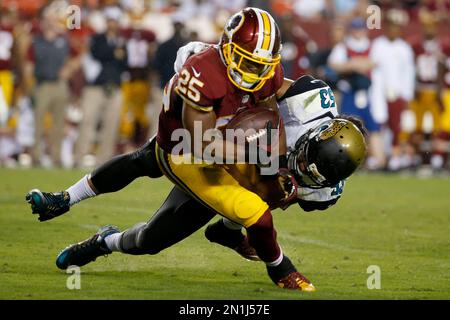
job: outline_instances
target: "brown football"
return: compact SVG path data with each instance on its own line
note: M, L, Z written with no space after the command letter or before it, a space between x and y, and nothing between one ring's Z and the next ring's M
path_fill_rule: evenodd
M247 108L240 111L222 128L223 133L226 134L226 129L242 129L245 134L246 141L248 142L252 139L261 138L268 133L266 131L268 121L270 121L272 125L272 129L278 129L280 126L280 118L278 112L267 108L259 107L253 108Z
M237 112L235 116L231 119L225 127L227 129L242 129L245 131L248 129L253 129L257 130L261 129L265 129L267 122L271 121L274 129L278 128L280 120L278 112L267 108L259 107L253 108L247 108Z

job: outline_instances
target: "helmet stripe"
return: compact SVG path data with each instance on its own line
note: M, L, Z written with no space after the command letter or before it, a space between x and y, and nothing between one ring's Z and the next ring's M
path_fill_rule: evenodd
M269 52L273 53L273 50L275 42L276 30L275 26L275 22L272 16L270 15L269 14L270 24L271 28L269 29L271 30L270 35L270 43Z
M271 41L271 25L269 16L267 12L263 11L262 14L264 27L262 31L263 31L263 37L264 39L262 45L262 49L267 50L269 50L270 45Z
M261 10L257 9L258 8L253 8L253 10L256 14L258 21L258 33L260 33L264 30L263 23L263 19L261 14ZM264 37L258 36L257 44L255 50L261 49L262 48L263 38Z

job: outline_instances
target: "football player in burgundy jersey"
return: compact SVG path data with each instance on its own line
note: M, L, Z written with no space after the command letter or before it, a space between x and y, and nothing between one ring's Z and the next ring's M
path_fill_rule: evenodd
M276 97L281 95L280 90L283 83L283 71L280 64L281 36L274 20L267 12L256 8L247 8L232 16L227 23L219 45L190 58L181 72L173 77L166 87L166 95L160 117L157 139L149 142L154 148L144 148L139 152L151 152L155 161L143 164L149 176L160 176L160 170L180 188L210 209L247 228L249 242L256 250L259 257L275 270L281 269L284 256L276 240L276 235L269 206L256 194L243 187L228 173L224 167L203 163L199 165L195 164L177 163L177 155L171 153L174 146L171 135L174 130L184 128L194 137L194 127L197 122L202 125L201 134L207 130L215 127L217 120L223 117L231 117L239 107L256 107L260 105L270 106L276 110ZM104 175L110 176L108 171L125 163L113 159L74 186L83 189L81 193L94 195L104 191L115 191L131 182L134 178L130 177L113 186L109 183L105 186L103 181ZM285 137L283 133L280 137L280 159L279 180L284 185L290 185L286 201L296 197L297 184L287 168ZM68 210L69 204L77 201L77 196L72 196L70 187L60 198L60 202L49 206L40 213L40 221L48 220ZM277 272L275 281L281 281L285 278L285 286L313 290L313 286L297 272ZM224 149L225 159L237 160L239 148L226 148L224 140L214 139L215 150ZM49 196L35 189L26 196L35 208L49 201ZM199 150L194 149L187 151L194 157L201 155L206 145L202 145ZM68 260L69 251L65 251L59 260ZM55 205L64 209L53 210Z
M155 34L149 30L145 30L141 27L142 21L133 19L131 27L123 30L122 34L127 41L126 43L127 59L127 69L121 87L123 98L122 112L120 130L121 138L126 145L125 147L130 147L136 144L141 145L143 141L138 138L149 130L150 122L157 121L157 119L149 119L146 113L147 104L150 98L150 94L151 88L149 79L150 59L155 43Z
M449 106L449 97L446 93L445 87L450 83L450 79L447 73L449 68L448 53L448 39L443 38L438 35L437 22L434 17L425 14L421 19L423 30L423 34L417 35L412 38L410 42L414 51L416 68L416 88L415 97L409 106L415 115L416 122L413 142L416 147L417 151L422 153L423 160L425 164L430 164L433 169L439 170L444 167L446 160L446 142L448 134L450 131L450 122L448 104ZM432 142L432 148L431 157L429 152L421 152L420 145L424 139L423 126L423 121L425 113L430 113L433 119Z
M13 28L13 23L9 17L13 14L5 9L5 11L0 17L0 88L1 92L0 99L0 128L6 124L8 119L9 109L12 105L13 99L14 82L13 77L13 63L15 47L15 42Z
M438 91L439 104L442 109L440 120L440 129L431 161L435 168L449 168L449 154L447 145L450 138L450 38L445 38L441 43L441 55L439 60L438 77L438 84L437 93Z
M99 256L112 251L108 242L119 251L131 254L153 254L181 240L205 224L217 213L227 218L230 224L236 224L239 228L230 239L244 250L254 248L253 256L249 252L239 251L248 257L257 257L266 262L269 275L274 282L282 287L313 291L315 287L298 272L278 246L268 204L256 194L240 186L225 170L210 167L207 171L205 165L178 164L173 160L177 155L171 154L174 144L169 133L180 128L189 128L193 120L202 120L203 124L215 126L217 119L231 117L236 111L238 106L254 107L261 103L274 102L286 92L292 82L283 82L281 69L274 59L269 59L266 51L276 47L277 32L264 34L263 39L257 41L255 51L267 56L257 59L253 56L246 57L248 51L228 39L235 29L243 28L243 20L257 24L271 30L278 30L269 14L257 9L247 9L232 17L227 26L220 46L214 47L190 58L179 73L166 85L166 96L160 118L160 126L157 138L133 154L120 156L101 167L59 196L55 201L55 195L33 191L28 196L35 213L39 213L41 222L68 211L70 205L90 196L119 190L139 176L159 177L162 170L179 188L174 188L161 209L148 224L140 224L122 233L109 225L87 241L67 248L57 258L57 267L64 268L71 264L84 265ZM287 159L282 157L279 176L295 185L294 181L287 169ZM195 219L188 215L180 216L176 212L195 211ZM222 225L214 224L220 228L211 229L216 236L225 230ZM162 226L173 225L175 215L180 228L167 228ZM287 203L296 197L296 191L288 196ZM240 231L241 225L247 229L247 238ZM148 165L157 159L160 167ZM272 56L279 60L277 47ZM216 180L211 183L208 178L211 173ZM146 246L148 242L158 243L150 248ZM222 201L215 197L226 194ZM129 174L115 175L124 170ZM216 82L218 86L207 86ZM77 193L76 188L83 191ZM217 71L222 67L222 73Z
M429 156L430 152L422 152L420 146L425 138L423 127L424 114L431 113L433 120L433 136L432 134L433 145L436 145L440 129L441 107L439 102L438 85L438 79L439 61L441 53L441 44L437 32L437 22L430 16L425 15L421 18L422 28L422 34L414 35L410 41L414 54L416 74L416 79L415 96L410 105L410 109L414 112L415 118L415 131L410 139L416 147L418 154L422 155L424 163L428 164L431 159Z

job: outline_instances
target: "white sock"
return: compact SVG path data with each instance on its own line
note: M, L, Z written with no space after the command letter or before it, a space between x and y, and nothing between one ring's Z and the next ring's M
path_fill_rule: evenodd
M69 194L70 196L70 203L69 201L70 206L71 206L83 200L88 198L95 197L96 193L92 190L88 182L89 175L86 175L76 183L70 187L66 190Z
M121 252L120 243L121 238L123 233L121 232L119 233L114 233L110 235L109 235L104 239L107 247L108 247L108 249L114 252L115 251Z
M266 265L272 267L278 266L282 261L284 256L282 250L280 246L280 254L278 258L274 261L272 262L266 262Z
M239 224L232 221L228 219L223 217L222 220L225 226L230 229L233 230L241 230L242 226Z

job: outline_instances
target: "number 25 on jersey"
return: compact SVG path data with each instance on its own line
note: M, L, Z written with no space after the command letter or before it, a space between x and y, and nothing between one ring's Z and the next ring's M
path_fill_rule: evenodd
M180 73L178 80L178 87L177 87L180 92L185 95L194 102L199 102L200 100L201 95L198 89L196 88L198 87L202 88L205 84L196 77L192 76L191 76L190 72L186 69L183 69Z

